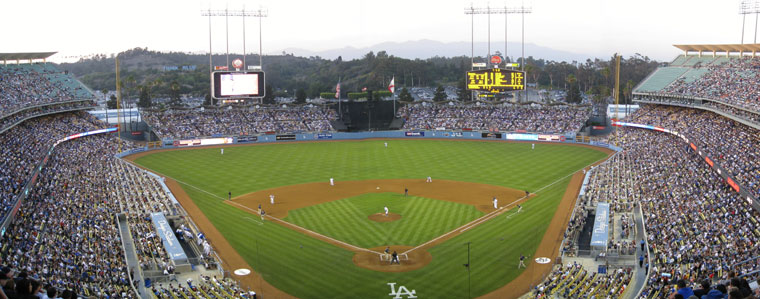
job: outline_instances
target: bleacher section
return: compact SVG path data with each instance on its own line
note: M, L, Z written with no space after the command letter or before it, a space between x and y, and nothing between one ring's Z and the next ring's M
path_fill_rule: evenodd
M690 70L689 68L679 67L660 67L636 88L634 92L657 92L663 89L669 85L680 77L685 73Z

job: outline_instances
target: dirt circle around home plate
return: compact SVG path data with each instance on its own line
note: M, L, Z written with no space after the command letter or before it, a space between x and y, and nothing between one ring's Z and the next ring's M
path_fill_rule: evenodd
M389 212L387 216L383 213L376 213L368 216L369 219L376 222L390 222L395 221L401 219L401 215L399 214Z
M432 256L426 249L419 248L407 253L406 252L412 248L411 246L391 245L371 248L367 251L356 252L353 257L353 263L357 266L374 271L387 272L405 272L420 269L429 264L432 260ZM396 252L400 262L391 264L391 254L384 253L387 247L390 253Z

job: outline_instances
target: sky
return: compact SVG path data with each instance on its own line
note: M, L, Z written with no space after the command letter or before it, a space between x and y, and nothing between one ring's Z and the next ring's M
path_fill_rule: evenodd
M227 9L233 10L266 8L269 16L262 19L263 50L265 54L276 54L287 48L299 48L316 51L348 47L366 47L385 42L401 42L425 39L446 42L471 41L471 17L464 14L465 7L518 7L522 5L532 8L532 13L525 16L525 42L559 50L596 57L609 57L616 52L628 56L638 53L659 60L670 60L680 53L672 44L716 44L741 42L742 17L739 13L741 0L713 1L691 0L528 0L524 1L378 0L262 0L258 1L160 0L135 0L125 1L103 0L7 0L2 6L0 52L26 52L59 51L51 60L63 61L91 54L110 54L137 47L146 47L152 50L207 53L209 49L209 18L201 16L201 9ZM229 51L239 53L243 51L242 17L229 17ZM212 18L212 50L216 53L226 51L225 17ZM258 19L249 17L246 21L245 46L248 53L258 52ZM491 38L494 48L504 47L504 15L491 15ZM486 41L488 37L487 16L479 15L475 17L474 41ZM508 41L519 42L521 25L519 15L510 15L508 21ZM746 17L745 43L754 42L755 14ZM436 56L435 49L430 49L430 56Z

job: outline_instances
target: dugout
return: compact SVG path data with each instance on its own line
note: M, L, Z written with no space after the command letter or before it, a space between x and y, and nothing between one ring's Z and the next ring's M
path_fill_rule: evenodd
M609 232L609 203L598 203L596 209L592 234L590 243L590 247L592 256L597 256L601 253L606 253L607 249Z

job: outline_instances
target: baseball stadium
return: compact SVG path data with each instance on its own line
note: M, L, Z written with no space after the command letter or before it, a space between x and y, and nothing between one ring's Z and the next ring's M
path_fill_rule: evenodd
M760 43L716 44L676 44L677 56L659 62L639 55L576 63L558 84L557 62L491 52L489 27L488 55L474 53L449 61L429 52L447 66L414 75L420 61L378 54L350 60L258 54L228 52L181 56L139 49L67 63L54 62L57 52L0 52L0 298L169 298L174 299L231 298L760 298L760 87ZM212 17L269 18L266 10L207 10L200 12L209 27L209 49L212 43ZM534 14L526 7L483 8L465 7L468 20L495 14ZM317 74L354 69L361 74L323 83ZM447 81L443 69L451 69L453 81Z

